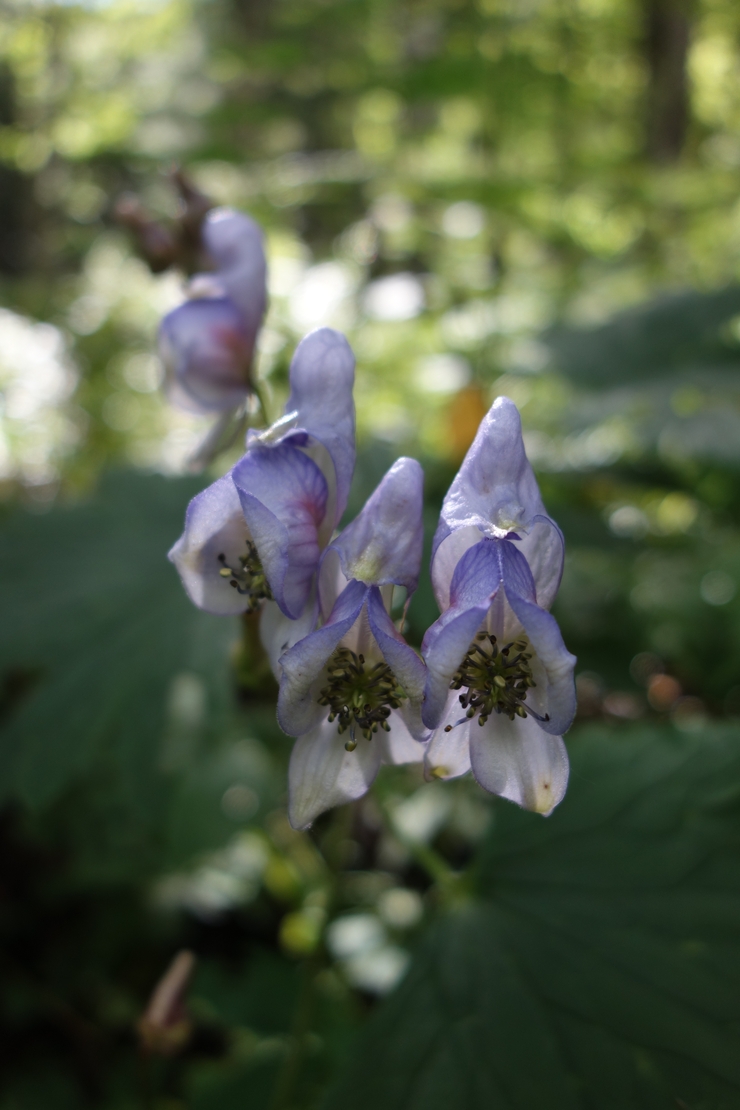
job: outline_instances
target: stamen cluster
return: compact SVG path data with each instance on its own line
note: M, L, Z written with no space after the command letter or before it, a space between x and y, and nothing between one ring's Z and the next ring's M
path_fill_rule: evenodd
M352 752L357 746L355 734L358 728L367 741L381 728L389 733L388 719L392 709L397 709L406 695L388 664L381 661L370 667L366 665L364 656L341 646L335 650L328 664L329 681L320 691L318 704L330 707L329 722L339 719L338 729L339 735L350 729L350 739L345 742L345 749Z
M478 724L483 727L492 713L505 714L511 721L516 716L525 717L530 713L538 719L539 715L524 706L528 690L536 685L532 675L530 663L533 654L525 650L528 646L526 640L511 641L499 650L495 635L480 632L466 654L450 685L450 689L465 690L458 699L466 711L466 718L471 719L479 714ZM451 731L454 725L447 725L444 731Z
M230 580L229 584L241 594L247 598L247 613L252 613L256 611L263 600L274 600L255 546L251 540L246 540L246 554L239 557L239 569L227 565L225 556L222 552L217 558L222 565L219 572L221 576Z

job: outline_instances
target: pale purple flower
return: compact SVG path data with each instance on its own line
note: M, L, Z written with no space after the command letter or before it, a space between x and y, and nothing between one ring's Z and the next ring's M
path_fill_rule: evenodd
M203 247L214 266L214 272L194 276L189 285L190 299L167 315L161 323L159 337L160 353L166 369L166 386L170 400L193 412L228 412L245 401L250 391L250 376L255 343L266 305L266 267L262 233L258 225L246 215L227 208L216 208L207 213L201 231Z
M314 626L317 606L315 580L322 550L326 547L345 508L354 465L354 357L345 337L324 327L308 335L297 347L290 369L291 392L284 416L265 433L250 432L246 453L233 469L195 497L188 506L184 532L169 554L193 603L207 611L221 615L252 611L274 598L279 613L270 614L270 642L302 636Z
M390 469L357 518L331 543L323 558L319 582L323 625L290 648L280 659L282 671L277 718L284 731L298 738L292 753L289 772L289 818L294 828L307 828L322 811L363 795L373 782L382 763L420 762L427 732L420 718L425 681L425 666L394 624L390 615L394 588L402 587L409 596L417 586L422 549L422 471L417 461L402 457Z
M548 611L559 586L563 564L563 539L557 525L547 516L523 445L519 413L511 400L498 397L485 419L445 499L433 545L432 580L442 615L426 633L421 649L428 671L422 719L434 732L425 750L426 777L451 778L471 770L483 788L545 815L562 799L568 782L568 760L562 737L575 716L574 657L566 650L556 621Z

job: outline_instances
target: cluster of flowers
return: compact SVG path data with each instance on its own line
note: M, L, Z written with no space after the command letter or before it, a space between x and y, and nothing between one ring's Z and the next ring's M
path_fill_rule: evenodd
M545 511L523 444L519 414L513 402L500 396L492 406L444 500L431 557L431 579L442 616L426 631L419 655L402 637L406 608L395 623L392 615L417 587L422 559L423 472L415 459L398 458L356 518L337 534L347 502L355 461L354 356L344 335L325 327L306 336L295 351L290 370L290 394L282 417L265 431L250 430L241 461L189 503L183 535L169 552L191 601L203 610L222 615L260 612L261 637L279 686L278 722L296 740L289 769L289 819L296 829L306 828L324 810L365 794L383 763L423 762L427 779L445 779L471 772L485 789L545 815L563 798L569 763L562 737L575 713L574 663L549 610L560 583L564 549L561 531ZM214 271L192 279L191 298L165 319L160 334L172 392L207 411L223 411L243 403L250 390L250 363L265 304L265 264L260 229L243 214L217 208L206 215L200 234Z

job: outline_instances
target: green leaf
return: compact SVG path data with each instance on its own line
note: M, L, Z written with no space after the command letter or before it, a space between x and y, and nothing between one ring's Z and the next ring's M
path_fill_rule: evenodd
M226 1025L252 1028L264 1036L289 1032L299 983L299 969L297 964L266 949L255 948L244 968L237 971L231 966L228 970L213 960L204 960L198 967L192 989L192 997L206 1002Z
M167 762L166 731L174 680L184 677L204 703L199 713L213 725L228 703L229 670L225 663L229 646L237 634L235 622L199 612L186 598L174 568L167 562L166 553L181 531L186 504L199 487L193 481L120 474L109 477L91 501L38 516L19 511L8 517L0 531L0 670L4 691L0 741L0 796L17 796L33 807L46 806L83 775L102 768L135 805L146 810L157 804L158 774Z
M446 914L421 943L407 978L365 1027L352 1065L328 1100L329 1110L350 1104L358 1110L442 1110L532 1110L634 1110L640 1108L727 1110L740 1104L740 755L737 729L716 727L697 737L644 729L625 735L594 729L573 739L571 787L563 804L547 821L501 802L476 869L482 901Z
M577 383L599 388L638 383L676 373L677 369L730 367L736 371L738 363L737 343L723 333L740 309L740 286L733 285L707 293L688 291L661 297L617 315L606 323L590 328L555 328L543 338L550 347L557 368Z

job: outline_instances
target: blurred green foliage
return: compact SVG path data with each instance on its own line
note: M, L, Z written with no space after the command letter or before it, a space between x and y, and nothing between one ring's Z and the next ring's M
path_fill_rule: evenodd
M499 808L476 865L479 901L447 914L426 938L402 987L374 1016L364 1035L357 1062L327 1104L331 1106L410 1108L514 1106L613 1107L737 1106L740 1079L736 1046L738 951L736 940L740 903L737 896L738 790L738 756L736 731L714 728L698 739L636 729L630 740L584 730L571 747L573 762L569 801L546 823L511 807Z
M0 55L0 548L2 619L0 630L0 1110L75 1106L269 1110L327 1105L655 1107L719 1110L740 1105L737 1033L737 745L740 710L740 209L738 205L740 21L731 0L565 0L98 0L85 4L1 0ZM321 322L345 329L356 351L360 452L349 512L355 512L396 455L414 453L426 466L428 541L446 488L490 400L503 392L518 403L547 506L566 532L568 562L555 613L578 660L579 719L571 735L573 784L560 810L546 822L486 799L472 782L423 785L417 770L387 769L374 796L319 822L311 837L290 831L282 809L290 741L277 731L272 703L238 687L240 625L194 612L165 559L197 481L180 475L207 422L168 409L158 393L156 322L183 295L177 274L151 275L112 218L116 197L134 191L158 218L172 217L177 201L163 170L177 160L214 200L247 209L267 230L271 301L257 368L276 413L295 341ZM165 1059L144 1050L136 1024L174 952L189 946L200 958L188 995L190 1038L182 1053ZM413 643L438 613L425 579L408 613ZM363 1023L414 952L410 973L397 992ZM464 878L428 874L435 857Z

